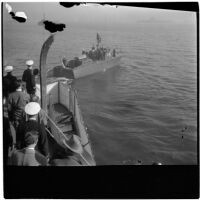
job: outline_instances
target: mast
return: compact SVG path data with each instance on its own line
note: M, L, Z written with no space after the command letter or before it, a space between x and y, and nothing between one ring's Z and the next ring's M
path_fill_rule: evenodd
M46 76L47 72L46 61L48 52L50 47L54 40L54 36L52 33L44 43L41 50L40 57L40 92L41 100L41 104L42 110L43 108L46 112L47 111L46 102Z

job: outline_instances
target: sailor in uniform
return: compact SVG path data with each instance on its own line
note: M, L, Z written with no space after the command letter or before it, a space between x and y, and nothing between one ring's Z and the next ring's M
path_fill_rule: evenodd
M25 123L21 123L17 132L17 140L20 145L21 148L25 147L25 143L24 139L25 133L32 131L35 131L39 133L38 140L38 142L36 146L36 150L37 150L42 154L47 157L48 157L49 153L48 144L47 133L46 135L45 127L43 122L42 120L39 124L37 117L38 119L38 113L40 112L41 108L38 102L29 102L25 107L25 112L27 116L28 119L27 120Z
M7 107L9 121L11 122L10 125L14 128L11 128L13 139L13 145L17 144L16 143L16 132L18 128L19 125L23 120L25 116L24 109L26 105L29 101L30 99L29 95L23 92L22 89L22 81L20 80L16 80L13 84L13 88L15 88L15 91L9 94L8 98Z
M34 64L33 60L29 60L26 62L27 68L24 72L22 78L22 82L23 80L26 84L26 89L28 94L33 95L35 94L35 88L36 90L35 81L35 77L32 70L32 65Z
M7 75L3 77L3 96L4 98L8 98L9 93L13 92L14 90L13 86L14 82L18 79L16 77L12 75L13 67L14 66L6 66L5 69L4 69L7 74L5 74Z

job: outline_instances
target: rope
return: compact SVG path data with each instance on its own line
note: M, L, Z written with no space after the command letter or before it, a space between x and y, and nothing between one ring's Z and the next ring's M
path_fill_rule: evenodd
M48 115L45 110L42 109L44 112L46 116L55 127L64 137L66 139L67 139L65 135L64 134L60 129L55 123ZM71 150L76 153L80 155L83 160L85 161L88 166L90 166L90 164L81 153L82 152L79 153L75 151L73 151L73 150L69 145L65 143L65 142L64 140L64 144ZM48 132L49 133L50 133L49 129ZM51 135L52 137L52 134Z
M49 128L45 128L45 129L51 136L52 137L54 138L53 134L47 129Z
M89 167L90 165L90 164L84 157L81 153L79 154L82 158L87 164Z

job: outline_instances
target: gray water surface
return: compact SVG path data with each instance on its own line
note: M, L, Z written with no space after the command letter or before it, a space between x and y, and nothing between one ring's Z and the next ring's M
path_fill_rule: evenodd
M133 164L140 160L144 164L150 164L157 161L166 164L197 164L197 105L196 38L196 31L194 26L154 24L135 24L132 29L106 30L98 30L103 38L103 43L105 47L115 48L123 57L120 65L106 71L74 81L74 84L78 92L78 98L84 121L87 126L96 160L97 164L101 165L118 164ZM49 34L38 26L25 26L13 24L6 24L3 28L3 65L9 64L14 66L16 75L20 76L25 68L25 61L32 58L35 62L35 67L38 67L40 51L42 44ZM96 32L98 28L89 29L77 28L68 29L61 33L56 34L55 40L48 55L47 63L49 67L59 64L62 55L69 59L79 55L83 48L88 49L95 43Z

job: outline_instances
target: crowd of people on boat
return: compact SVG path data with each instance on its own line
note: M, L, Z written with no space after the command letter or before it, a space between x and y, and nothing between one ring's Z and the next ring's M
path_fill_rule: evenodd
M109 57L114 57L116 56L116 52L114 48L112 52L111 51L111 50L107 48L105 48L102 46L103 47L98 47L98 45L95 49L94 45L89 51L83 50L82 51L82 55L86 55L86 57L93 60L93 61L104 60L105 60L106 56Z
M114 49L111 51L110 49L102 47L96 47L95 49L94 45L89 51L83 50L82 51L82 56L80 57L74 57L74 59L68 61L67 59L63 58L62 62L67 68L71 68L72 69L81 65L82 65L84 59L91 59L92 61L96 61L105 60L107 56L108 57L116 57L116 50Z
M5 72L6 74L3 78L3 112L4 154L4 162L9 165L26 166L39 166L54 165L54 162L50 163L49 160L49 147L47 135L47 119L45 111L40 108L39 98L36 94L36 84L35 79L39 72L39 69L33 70L33 65L34 63L31 59L26 62L27 67L22 76L22 80L17 78L12 74L13 70L13 66L5 66Z
M34 63L31 59L26 62L27 68L22 75L22 79L19 79L12 74L13 70L13 66L5 66L5 73L7 73L3 78L3 92L4 114L3 118L4 125L5 153L4 151L5 158L5 162L11 165L46 165L48 160L48 146L47 137L44 123L46 122L44 114L42 120L39 114L41 111L40 105L38 101L39 97L35 96L36 89L36 85L35 80L37 73L40 71L38 70L33 71L32 67ZM8 159L9 149L13 150L9 160Z

